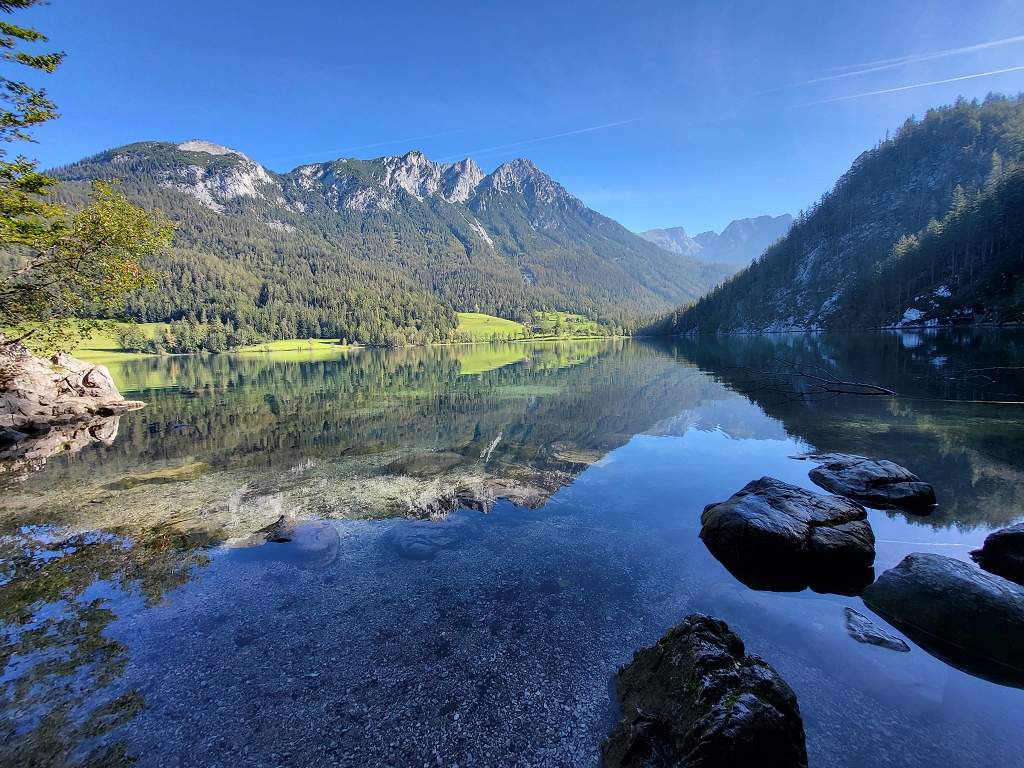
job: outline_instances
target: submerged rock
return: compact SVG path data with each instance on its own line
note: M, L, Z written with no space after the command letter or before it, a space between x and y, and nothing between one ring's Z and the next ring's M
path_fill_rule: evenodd
M1024 522L994 532L985 538L982 548L971 552L971 557L985 570L1003 577L1024 586Z
M695 613L670 630L655 646L635 651L633 661L618 670L617 694L625 716L600 746L606 768L666 768L677 766L747 768L794 768L807 765L804 730L795 694L776 672L758 656L746 656L742 641L723 621Z
M928 514L937 503L933 488L904 467L887 460L875 460L860 456L845 454L831 453L808 455L806 459L819 463L818 467L810 471L809 476L814 483L830 492L878 507L896 507L921 514Z
M257 548L260 555L270 559L281 560L306 569L320 570L332 564L337 557L340 546L340 537L334 525L325 520L315 520L299 521L289 515L281 515L277 521L244 538L229 539L226 544L233 549L248 549Z
M1005 684L1024 686L1024 588L1005 579L982 571L968 563L941 555L912 553L894 568L887 571L861 593L865 604L899 629L929 653L970 674Z
M768 476L750 483L723 503L707 505L701 517L702 527L700 536L712 553L739 579L754 588L797 591L809 585L821 591L854 593L872 580L871 568L874 558L874 536L863 507L851 500L814 493Z
M859 642L877 646L900 652L910 652L910 648L903 640L887 632L876 625L867 617L852 608L846 607L844 611L846 628L849 635Z
M402 521L395 525L387 534L387 540L391 547L402 557L412 560L432 560L439 551L456 547L462 540L477 533L477 526L465 517L453 515L445 519L436 521Z

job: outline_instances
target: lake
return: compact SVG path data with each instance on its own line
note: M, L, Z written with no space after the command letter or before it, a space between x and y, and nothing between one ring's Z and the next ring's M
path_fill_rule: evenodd
M110 367L124 395L149 404L105 427L90 444L9 463L0 500L0 617L4 631L0 724L4 765L200 765L597 766L600 741L620 718L612 682L617 668L693 611L722 617L798 694L811 766L1024 766L1024 689L962 670L909 641L909 654L857 642L845 630L843 609L850 606L902 638L854 595L753 589L732 575L699 540L701 511L765 474L816 491L801 455L817 450L892 459L934 485L939 505L928 517L869 509L876 542L875 576L915 551L967 559L988 533L1024 517L1024 332L809 334L652 341L620 340L250 355L143 358ZM282 514L308 521L290 544L266 540ZM896 395L851 394L850 382L886 388Z

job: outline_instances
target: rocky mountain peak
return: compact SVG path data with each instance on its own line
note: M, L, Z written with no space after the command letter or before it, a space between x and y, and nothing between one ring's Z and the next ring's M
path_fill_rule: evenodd
M383 171L382 184L393 191L400 188L419 199L433 195L440 189L442 180L442 169L440 165L431 161L420 151L411 151L402 156L380 158L379 162Z
M244 154L236 150L227 147L203 140L193 139L177 145L177 148L182 151L195 152L200 152L213 155L224 155L233 154L245 158Z
M274 181L264 167L242 153L224 146L201 140L196 139L177 144L177 149L186 152L196 152L216 156L232 155L238 160L226 168L194 162L178 166L167 172L162 185L183 191L193 196L203 205L217 212L225 211L224 201L240 197L263 197L260 188Z
M443 193L448 202L466 202L474 193L486 175L470 157L452 164L442 166L442 171L444 183Z
M531 186L537 200L543 202L553 202L558 199L571 197L565 189L545 174L530 160L522 158L502 164L484 182L501 194L522 193Z
M665 229L656 229L637 233L640 237L657 245L666 250L686 256L692 256L696 254L702 249L702 245L694 239L688 236L683 227L674 227Z

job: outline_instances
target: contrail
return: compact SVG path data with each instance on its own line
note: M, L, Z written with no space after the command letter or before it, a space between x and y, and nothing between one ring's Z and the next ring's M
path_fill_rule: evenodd
M923 54L917 54L899 58L864 63L841 68L858 67L853 71L811 79L774 88L761 93L766 93L857 76L901 67L909 64L965 54L1003 45L1020 42L1024 42L1024 36L1018 36L975 45Z
M519 142L461 153L442 158L438 161L454 160L472 156L478 156L482 154L536 143L572 135L595 131L607 128L626 124L636 122L642 118L635 118L628 120L620 121L566 132L525 141Z
M459 131L447 132L427 135L398 140L394 140L339 149L325 150L318 152L272 159L265 161L267 163L321 156L324 155L358 151L358 150L390 145L404 143L455 134Z
M873 91L794 105L798 107L818 105L895 92L972 79L1017 71L1024 70L1024 65L1004 69L933 81Z

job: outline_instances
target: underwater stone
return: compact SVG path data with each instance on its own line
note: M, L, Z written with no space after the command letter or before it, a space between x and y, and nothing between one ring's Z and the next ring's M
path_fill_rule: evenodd
M846 628L849 635L858 642L877 646L900 652L910 652L910 648L903 640L888 633L876 625L867 617L852 608L846 607L844 611Z

